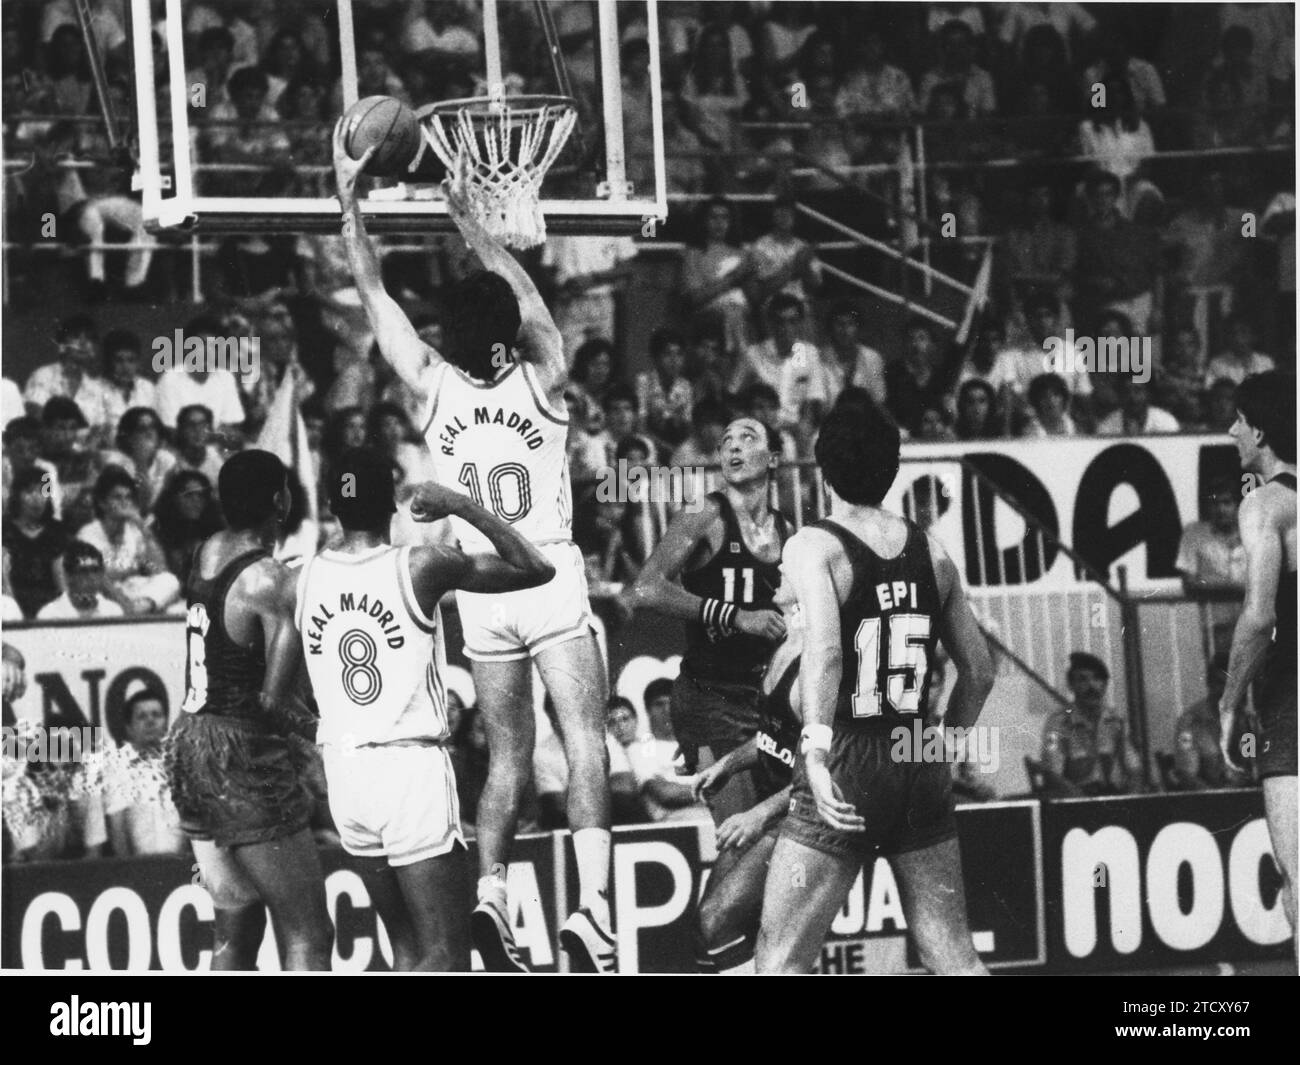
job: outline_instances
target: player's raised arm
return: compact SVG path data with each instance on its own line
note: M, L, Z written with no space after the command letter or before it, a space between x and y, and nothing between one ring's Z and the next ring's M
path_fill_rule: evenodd
M453 514L484 533L499 555L470 554L434 548L423 549L415 583L422 602L427 594L433 602L449 589L483 593L505 592L537 587L555 578L555 568L538 549L509 525L466 496L443 485L427 482L416 487L411 503L412 515L417 521L433 521Z
M521 320L522 355L525 360L534 363L542 373L544 386L548 391L560 388L568 375L562 338L547 307L531 278L510 252L483 227L474 216L465 191L465 168L469 165L467 160L460 160L458 172L443 182L450 216L471 249L475 252L485 269L501 276L509 283L518 303Z
M429 363L441 359L440 354L420 337L400 307L384 289L379 261L365 230L356 195L356 182L375 149L371 148L357 161L348 156L343 140L341 118L334 131L333 155L338 197L343 213L343 238L351 270L366 314L383 357L388 361L404 384L423 400L427 398L428 383L425 377Z
M987 641L970 607L955 565L942 546L933 536L928 541L942 608L939 620L939 638L957 668L957 676L944 719L946 725L953 727L969 727L974 725L992 689L994 682L994 668Z
M1284 561L1281 539L1270 521L1266 497L1258 492L1252 492L1242 501L1238 517L1242 544L1247 557L1247 577L1244 606L1234 629L1225 688L1219 706L1221 726L1230 732L1234 715L1244 699L1249 686L1257 674L1270 645L1273 629L1276 623L1275 603L1278 584Z

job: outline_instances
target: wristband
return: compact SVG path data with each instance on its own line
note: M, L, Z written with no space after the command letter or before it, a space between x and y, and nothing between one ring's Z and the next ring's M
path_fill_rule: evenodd
M810 724L803 727L801 734L801 753L806 754L815 750L829 752L833 734L831 726L822 724Z
M701 604L699 618L707 631L711 640L715 641L722 637L734 634L736 606L714 598L704 598Z

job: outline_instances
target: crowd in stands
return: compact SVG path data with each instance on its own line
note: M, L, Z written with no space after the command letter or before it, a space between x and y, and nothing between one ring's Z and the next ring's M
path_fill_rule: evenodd
M822 413L844 396L886 412L914 442L1226 430L1234 419L1233 389L1250 372L1295 368L1294 11L1286 5L663 3L659 6L675 279L661 285L652 322L627 295L647 256L647 237L556 236L525 262L547 294L571 360L569 452L578 540L596 593L634 581L671 512L606 489L619 466L711 467L726 421L745 412L777 431L786 462L808 461ZM145 304L179 307L187 296L169 239L145 230L128 163L110 151L100 104L127 116L132 85L122 0L88 0L110 99L98 100L73 0L21 0L2 10L6 239L72 248L68 259L8 251L9 310L31 315L64 280L88 313L64 315L30 373L1 380L4 620L179 613L193 548L223 524L214 486L226 455L258 441L282 387L292 384L318 483L299 484L278 557L310 555L334 532L320 479L343 449L370 441L390 455L399 487L430 476L419 404L378 354L336 235L226 237L204 273L204 313L176 312L163 334L251 342L259 357L249 371L151 366L157 340L123 328ZM342 105L336 17L330 4L186 0L184 59L196 158L205 195L329 196L330 128ZM414 105L483 92L479 5L467 1L356 0L359 93L393 95ZM817 245L799 206L811 202L916 256L969 285L991 240L990 294L962 342L925 312L915 276ZM475 266L458 240L427 235L382 242L385 281L431 346L440 345L440 294ZM664 735L637 736L613 707L611 758L627 766L621 788L653 816L691 808L683 794L659 785ZM644 186L650 172L647 26L633 18L620 26L629 179ZM580 116L595 129L601 110L591 4L552 5ZM554 92L552 64L526 3L501 5L507 91ZM1217 591L1232 554L1214 520L1185 539L1179 563L1192 591ZM1078 368L1083 339L1150 341L1149 375ZM467 707L456 740L465 780L486 771L481 726ZM912 312L893 315L836 276L843 269L913 298ZM916 166L915 125L924 126L926 219L902 187L901 152ZM555 168L550 189L579 188L585 166L576 143ZM153 41L164 116L170 53L159 21ZM444 535L399 519L395 539ZM808 487L794 478L779 482L783 506ZM105 254L102 243L125 239L130 250Z

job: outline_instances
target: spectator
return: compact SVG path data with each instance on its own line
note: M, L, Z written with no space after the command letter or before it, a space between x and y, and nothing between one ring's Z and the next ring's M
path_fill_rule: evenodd
M1010 3L1004 9L998 36L1002 43L1023 59L1029 50L1033 31L1039 27L1048 27L1058 36L1064 47L1062 59L1068 64L1084 40L1096 28L1096 20L1078 3Z
M82 410L92 428L107 442L116 431L124 414L132 408L154 408L156 404L156 391L152 382L140 375L141 341L136 334L127 330L111 330L103 339L103 376L94 382L95 397L83 406Z
M190 100L201 99L205 108L229 102L227 83L233 69L235 43L233 35L225 26L215 25L205 29L198 35L196 47L198 65L186 72L186 81L190 89ZM201 95L196 98L195 93L201 89Z
M167 707L165 694L144 688L126 699L122 712L126 743L107 752L103 766L104 810L107 817L109 837L116 857L161 854L185 854L189 851L171 795L164 763L163 742L167 729Z
M891 363L885 370L888 411L899 424L914 432L927 406L944 410L950 375L944 372L943 351L936 341L933 327L924 319L916 319L907 325L906 344L903 357Z
M1175 726L1175 748L1168 783L1175 791L1195 791L1251 785L1251 775L1225 762L1220 745L1219 704L1226 684L1229 655L1227 649L1216 653L1208 665L1206 675L1207 694L1180 714ZM1244 763L1252 760L1244 755L1241 739L1252 729L1243 709L1239 707L1233 731L1232 749L1242 753L1238 755Z
M7 743L3 776L3 826L13 845L13 861L45 861L101 856L106 839L99 760L95 753L80 749L80 729L55 729L50 732L51 748L57 743L60 755L41 762L13 758L7 753L12 747ZM15 734L26 742L37 742L29 731L34 725L28 718L16 721Z
M46 471L34 465L20 470L14 475L9 488L3 527L3 537L8 563L8 589L26 617L34 617L40 609L59 595L61 584L56 566L69 541L69 533L65 525L55 518Z
M94 322L86 315L74 315L60 321L54 338L58 351L58 360L40 367L32 372L26 383L23 396L29 414L39 416L48 400L55 397L72 398L82 409L93 409L98 386L92 372L95 362Z
M860 342L860 311L856 305L848 301L835 304L829 312L827 323L828 343L821 348L821 372L824 377L827 403L831 405L847 386L864 388L881 409L886 405L885 363L880 353Z
M685 471L705 467L717 467L719 460L718 451L724 431L730 419L728 408L716 399L703 398L692 407L691 433L671 455L670 464ZM690 478L684 478L684 500L687 506L695 505L709 489L709 478L707 474L699 475L692 473Z
M245 416L236 379L229 370L220 368L208 370L205 361L203 369L186 369L179 363L166 367L157 381L157 397L158 413L165 425L176 425L181 409L196 403L205 406L210 410L221 433L239 440ZM185 339L200 338L207 342L209 338L220 338L222 334L221 322L211 316L201 315L189 321L184 330Z
M162 423L155 411L145 407L137 407L129 410L121 417L115 440L116 450L105 452L102 458L102 465L114 465L126 470L136 481L138 498L142 513L151 514L155 502L165 483L177 466L178 461L175 455L162 448Z
M615 466L615 451L626 439L638 439L649 456L655 456L654 446L649 440L639 435L637 393L632 387L622 382L614 382L606 392L604 404L604 434L606 451L605 465Z
M1044 180L1033 182L1025 196L1023 211L1016 214L1019 220L1003 238L1004 262L1016 301L1021 304L1037 296L1046 296L1055 301L1068 300L1071 294L1070 281L1075 268L1077 247L1074 229L1053 218L1052 191L1050 184Z
M566 452L568 456L570 477L575 487L589 485L595 481L605 467L605 439L603 434L596 435L589 432L588 401L583 391L575 385L571 384L565 388L564 395L569 421L566 443Z
M1232 317L1227 324L1228 350L1211 359L1206 370L1206 387L1211 387L1221 379L1227 379L1238 386L1247 376L1271 371L1276 368L1274 360L1269 356L1256 350L1256 332L1253 324L1246 316L1238 314Z
M944 24L940 32L940 63L923 76L920 85L921 108L929 112L932 94L940 86L954 86L972 118L996 113L997 105L993 81L989 73L974 63L974 36L969 25L961 20L953 19Z
M104 560L98 550L90 545L74 541L68 545L59 563L63 574L64 593L41 608L36 617L41 621L64 620L82 620L124 616L122 608L106 596Z
M1076 114L1080 111L1077 87L1072 77L1072 68L1068 58L1068 45L1061 33L1046 22L1029 28L1023 39L1024 58L1020 62L1015 83L1018 97L1026 95L1032 88L1045 94L1048 105L1042 110L1055 115Z
M1169 281L1173 317L1190 320L1197 312L1197 300L1211 296L1201 290L1209 288L1226 289L1221 298L1231 301L1231 287L1236 283L1243 261L1241 231L1243 210L1226 204L1224 176L1219 170L1207 170L1201 176L1196 187L1196 193L1189 207L1177 213L1165 227L1162 235L1166 254L1173 261Z
M821 287L822 271L813 246L795 235L796 212L794 198L782 195L773 203L770 231L762 235L748 247L751 275L751 303L760 309L775 292L788 295L805 302Z
M771 16L759 24L757 34L759 67L765 74L768 92L779 102L778 91L791 81L805 44L818 28L815 24L807 21L808 12L805 5L797 2L778 2L771 10Z
M1276 300L1274 307L1276 327L1275 335L1279 352L1295 351L1296 261L1296 196L1290 189L1284 189L1272 197L1260 219L1259 230L1262 236L1276 243L1277 251L1275 262Z
M826 387L815 348L805 340L805 311L803 301L783 293L772 298L767 307L768 338L747 348L733 381L733 391L739 393L750 384L761 383L775 390L780 404L779 425L794 428L806 419L805 405L812 402L828 405Z
M584 556L587 576L594 590L607 593L613 590L608 585L629 586L638 576L641 564L636 557L636 545L628 533L633 510L629 502L613 497L602 499L598 492L588 529L582 531L579 544Z
M852 58L835 101L836 113L843 118L866 117L910 117L919 109L911 81L904 71L886 62L886 47L883 35L878 29L868 27L853 48Z
M655 821L709 820L708 808L695 800L692 788L693 778L677 775L675 763L678 746L669 719L672 682L665 678L658 678L648 684L643 695L650 731L639 734L634 710L631 728L625 718L632 704L615 696L610 701L610 727L624 748L650 818Z
M315 384L300 362L296 326L286 307L277 303L271 305L260 317L257 327L259 357L249 372L237 379L246 412L246 428L250 437L260 430L287 375L294 380L296 403L315 395Z
M55 518L61 518L62 503L63 497L56 465L40 456L42 433L40 423L36 418L23 416L13 419L6 424L3 435L4 450L3 465L3 481L5 514L10 515L10 499L15 478L26 470L33 469L40 471L45 492Z
M691 333L690 350L688 360L689 372L695 375L695 390L698 398L712 398L725 405L731 398L730 386L736 375L741 353L728 351L721 325L700 322Z
M1090 94L1094 86L1116 79L1127 81L1137 113L1143 114L1166 106L1166 95L1160 76L1154 65L1132 54L1129 41L1130 33L1123 28L1113 27L1104 35L1100 44L1098 60L1084 71L1084 91Z
M275 108L288 86L302 77L311 75L310 58L306 55L300 36L293 30L281 29L270 41L266 48L261 68L266 77L267 89L265 103L268 108Z
M744 81L737 73L732 55L728 30L720 26L708 26L702 30L697 40L691 63L682 81L680 92L684 124L696 135L703 146L715 152L732 152L742 146L738 118L750 99Z
M696 320L705 317L720 319L724 330L726 351L742 352L747 344L749 304L742 287L749 278L750 262L737 244L732 231L733 213L730 204L724 198L716 197L702 207L699 226L695 231L698 243L687 249L682 260L681 289Z
M1127 375L1116 375L1120 405L1118 409L1099 421L1096 427L1096 435L1124 436L1171 432L1180 432L1180 426L1177 420L1170 412L1150 404L1150 392L1147 384L1136 380Z
M1247 561L1238 526L1237 511L1241 496L1239 485L1225 479L1209 485L1204 502L1205 519L1192 522L1183 530L1175 566L1181 575L1184 590L1190 599L1206 601L1204 620L1210 625L1214 647L1227 648L1231 642L1232 630L1240 613L1246 584Z
M1075 652L1070 655L1067 683L1073 697L1071 707L1051 713L1044 727L1040 768L1049 794L1058 797L1085 795L1125 794L1142 790L1141 765L1138 755L1127 735L1127 717L1106 702L1106 693L1110 678L1109 670L1101 660L1086 652Z
M1075 281L1080 307L1076 320L1106 310L1120 311L1128 317L1138 335L1149 335L1152 323L1159 320L1157 294L1160 278L1160 255L1158 242L1147 228L1125 218L1119 210L1120 180L1111 173L1099 171L1087 181L1088 219L1079 231Z
M216 485L220 469L226 459L222 450L212 443L213 421L212 412L203 404L191 404L180 409L176 423L174 455L176 459L174 472L189 471L200 472L205 476L210 485Z
M368 425L365 410L359 406L350 406L335 410L330 416L326 424L322 441L322 452L326 474L334 466L346 451L355 448L366 446L368 439Z
M1219 378L1214 381L1207 392L1205 401L1206 421L1205 431L1215 433L1227 433L1236 420L1237 413L1235 401L1236 383L1230 378Z
M1033 378L1028 388L1028 398L1033 414L1026 425L1022 435L1029 437L1058 436L1074 436L1079 434L1073 420L1068 413L1070 396L1065 380L1057 374L1047 373Z
M572 384L581 389L588 406L588 430L598 433L604 424L604 409L606 394L614 383L614 347L607 339L593 338L580 346L574 356L570 377Z
M153 531L164 553L168 569L178 578L182 589L187 588L194 553L204 540L224 527L220 506L213 493L213 483L204 473L190 469L178 469L167 483L156 501L153 518Z
M616 337L616 291L632 273L631 264L638 252L630 237L578 236L550 236L542 249L542 263L551 270L557 293L554 308L554 318L563 338L565 352L575 353L587 340Z
M427 445L417 437L404 411L397 404L382 402L374 405L371 409L368 421L368 436L371 444L392 461L396 472L399 501L404 501L415 485L436 479Z
M101 473L94 486L96 520L77 531L76 538L99 549L105 561L109 596L130 615L164 611L178 600L180 592L179 580L166 568L166 559L160 546L141 518L135 481L125 470L110 465Z
M233 72L228 81L229 100L210 108L208 122L200 128L200 143L209 162L257 165L266 169L253 173L219 173L210 175L205 183L210 188L209 195L275 196L283 194L292 180L292 159L289 139L275 110L269 100L271 84L265 72L255 67L246 67Z
M89 62L83 39L73 17L53 31L48 40L45 66L49 79L54 109L59 113L69 115L81 115L87 113L92 97L92 83Z
M60 489L70 497L92 481L96 470L96 453L81 445L81 439L87 427L86 421L77 403L65 397L55 396L48 400L42 413L41 457L54 465L57 470Z
M471 22L470 13L459 4L434 1L423 3L407 3L401 26L400 45L403 54L418 55L430 66L449 65L469 68L474 66L480 51L478 35Z
M1000 435L996 392L987 382L979 379L969 379L959 387L957 399L957 415L953 430L956 439L965 440L989 439Z
M922 403L917 422L909 427L913 438L919 442L951 442L957 439L949 423L949 416L942 402L935 402L928 399Z
M680 334L668 329L656 329L650 338L649 350L654 370L637 374L637 392L643 423L649 431L673 447L683 441L689 432L694 393L689 380L684 376L685 362L685 343Z
M1242 25L1234 25L1224 30L1221 40L1221 55L1215 61L1211 69L1211 74L1221 74L1236 106L1246 108L1263 108L1268 106L1270 99L1268 72L1263 65L1253 60L1252 55L1255 49L1255 39L1250 30Z
M1100 169L1115 176L1120 182L1118 209L1125 218L1145 224L1159 223L1164 201L1163 193L1145 176L1145 161L1157 152L1150 128L1138 113L1128 81L1123 78L1113 78L1102 85L1104 103L1099 106L1096 96L1092 97L1093 109L1092 117L1079 123L1079 138L1082 154L1092 159Z
M1206 79L1204 87L1204 102L1193 120L1192 148L1201 151L1223 148L1256 146L1264 140L1268 131L1264 123L1265 116L1261 111L1245 108L1237 94L1239 89L1225 69L1212 69Z
M1155 381L1156 395L1161 406L1165 407L1186 428L1203 425L1204 421L1201 399L1205 374L1205 360L1200 335L1194 326L1186 324L1175 329L1170 339L1164 346Z

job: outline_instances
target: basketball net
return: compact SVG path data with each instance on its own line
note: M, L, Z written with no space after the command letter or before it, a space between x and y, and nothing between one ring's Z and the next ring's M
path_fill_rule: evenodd
M425 117L424 136L449 172L455 174L462 159L468 159L465 192L475 218L489 234L510 248L532 248L544 242L547 228L540 204L541 185L550 167L561 152L578 116L572 101L561 97L478 97L434 105Z

